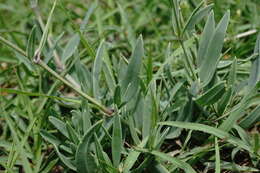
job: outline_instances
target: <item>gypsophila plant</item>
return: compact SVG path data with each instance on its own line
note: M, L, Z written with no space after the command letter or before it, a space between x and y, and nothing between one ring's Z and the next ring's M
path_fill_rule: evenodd
M134 173L149 172L153 173L240 172L258 172L260 164L260 138L259 131L260 109L260 34L258 34L260 4L252 0L247 2L219 1L212 3L194 0L182 0L160 1L152 0L86 1L66 0L18 2L11 0L5 3L0 3L0 49L0 83L1 87L0 120L0 170L10 173L21 172L31 173L64 172L95 173Z

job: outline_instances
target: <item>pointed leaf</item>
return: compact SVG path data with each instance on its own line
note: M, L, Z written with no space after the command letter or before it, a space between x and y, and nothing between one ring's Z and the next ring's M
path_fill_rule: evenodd
M113 163L115 167L118 167L120 162L121 156L121 152L123 144L121 123L119 115L116 115L114 118L113 128L112 143L112 155Z
M260 79L260 33L257 38L257 40L255 46L254 53L259 55L253 60L251 70L249 79L248 84L250 86L254 86Z
M74 34L72 38L69 41L64 49L63 54L62 52L62 56L61 58L63 63L65 64L69 58L73 55L77 48L79 44L80 40L80 38L78 34Z
M203 84L203 86L205 86L210 82L214 75L216 70L217 66L221 53L228 24L230 16L230 12L228 11L223 17L217 27L215 31L214 30L214 35L210 41L204 58L202 61L202 63L199 70L199 77Z
M196 103L197 103L202 106L209 105L216 103L222 96L225 91L225 87L224 82L222 82L218 84L213 87L205 93L202 95L195 99Z

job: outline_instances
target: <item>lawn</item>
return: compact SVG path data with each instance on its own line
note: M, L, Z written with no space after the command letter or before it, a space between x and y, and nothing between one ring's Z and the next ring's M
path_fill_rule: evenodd
M244 172L260 172L260 4L259 0L95 0L54 0L50 1L26 0L0 0L0 172L9 173L59 173L63 172L96 173L226 173Z

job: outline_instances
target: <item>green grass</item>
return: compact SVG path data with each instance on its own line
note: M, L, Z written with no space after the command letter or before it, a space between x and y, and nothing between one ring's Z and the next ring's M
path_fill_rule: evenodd
M213 0L209 1L189 0L158 1L154 0L84 1L72 0L40 1L35 0L27 1L0 1L0 156L0 172L12 173L19 172L33 173L64 172L140 173L145 172L159 173L200 172L260 172L260 137L259 133L260 107L260 36L258 32L260 25L260 5L258 0Z

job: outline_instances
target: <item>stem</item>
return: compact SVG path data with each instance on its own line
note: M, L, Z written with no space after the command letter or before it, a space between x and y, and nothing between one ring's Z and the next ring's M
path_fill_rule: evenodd
M85 98L92 103L98 107L105 113L108 115L112 115L113 113L113 111L107 108L103 105L98 102L97 100L86 94L84 92L77 88L75 86L68 82L68 81L58 74L43 62L42 60L38 59L37 61L37 58L34 62L46 70L59 80L63 82L66 85L72 89L80 95Z
M20 48L15 45L9 41L0 36L0 42L4 42L3 43L11 48L12 48L16 51L22 55L27 57L26 51L25 53L21 48Z
M186 49L184 45L182 40L180 39L179 39L181 46L183 50L185 59L188 65L188 67L189 67L192 74L192 76L196 81L197 79L197 77L195 72L192 66L190 61L189 60L188 53L187 55Z

